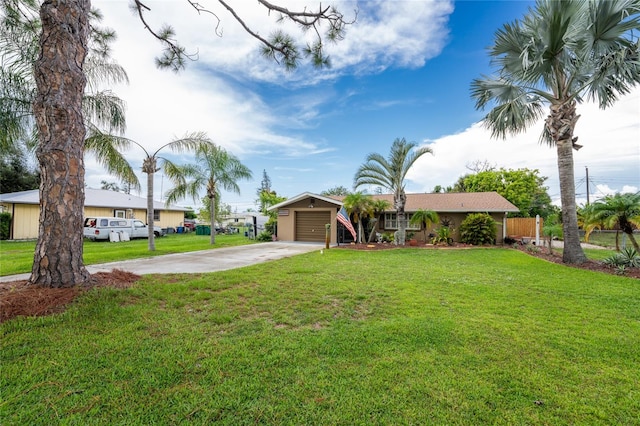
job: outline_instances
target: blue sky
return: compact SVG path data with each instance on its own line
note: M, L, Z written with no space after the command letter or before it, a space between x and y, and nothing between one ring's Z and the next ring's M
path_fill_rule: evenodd
M551 197L559 198L555 151L537 143L542 127L540 123L524 135L504 141L491 139L478 123L485 113L476 111L468 90L473 79L492 72L486 52L498 27L521 17L534 2L520 1L366 1L359 4L358 22L347 30L346 40L329 48L333 68L320 71L304 66L291 74L258 55L259 43L249 36L214 2L200 2L211 7L220 17L224 33L221 38L213 34L211 20L194 13L184 1L152 2L150 18L155 23L169 22L175 26L178 39L191 51L198 51L200 59L178 75L154 68L153 59L160 46L144 31L123 0L97 0L92 3L105 13L104 24L116 30L119 36L112 55L129 72L130 84L113 88L128 104L128 136L151 150L189 131L206 131L213 140L238 156L253 171L254 180L241 183L241 195L223 193L223 201L240 211L252 206L265 169L276 192L289 198L306 191L317 193L338 185L351 188L355 171L370 151L386 155L394 139L403 138L432 148L435 155L424 157L410 173L406 188L410 192L430 192L435 185L449 186L468 171L466 165L474 161L487 161L497 167L538 169L546 177ZM640 91L636 90L607 112L598 111L593 105L579 105L581 116L576 133L585 147L575 155L578 200L586 199L585 167L589 167L592 199L616 191L637 191L640 186ZM239 11L264 34L274 25L264 22L264 12L253 2L241 3ZM87 184L98 188L101 180L114 181L89 159L87 166ZM160 175L155 178L156 200L168 189L168 182ZM356 5L355 1L337 3L348 16ZM141 154L133 150L128 154L133 165L139 167ZM291 1L290 8L316 2ZM182 205L193 205L193 200L185 200ZM190 161L186 156L174 161Z

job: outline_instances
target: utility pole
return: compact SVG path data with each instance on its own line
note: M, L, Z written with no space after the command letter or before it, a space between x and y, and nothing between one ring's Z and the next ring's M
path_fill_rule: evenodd
M590 201L590 194L589 181L589 177L588 166L585 166L586 174L586 188L587 202L587 206L589 205Z

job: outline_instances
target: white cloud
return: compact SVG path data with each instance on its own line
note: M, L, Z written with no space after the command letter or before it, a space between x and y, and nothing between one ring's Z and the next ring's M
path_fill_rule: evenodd
M470 172L465 166L476 160L487 161L500 167L515 169L520 168L539 169L540 175L548 177L547 183L552 198L559 198L558 176L555 149L537 143L544 124L541 120L526 133L503 140L492 139L488 130L478 123L454 135L447 135L432 141L424 141L434 152L434 156L427 155L419 160L408 176L415 191L430 191L437 185L450 186L461 176ZM590 181L614 181L620 183L611 189L612 193L640 187L640 89L636 89L609 109L602 111L593 103L578 105L578 112L581 116L575 131L583 148L574 152L574 169L577 181L582 177L586 166L590 169Z

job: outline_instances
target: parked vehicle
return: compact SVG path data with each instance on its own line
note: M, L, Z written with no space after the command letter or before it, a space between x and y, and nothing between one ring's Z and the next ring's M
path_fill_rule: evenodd
M84 222L84 237L93 240L114 240L112 233L118 234L118 242L123 236L127 239L132 238L148 238L148 226L140 220L136 219L127 219L111 217L87 217ZM163 229L154 225L154 236L159 237L164 235Z

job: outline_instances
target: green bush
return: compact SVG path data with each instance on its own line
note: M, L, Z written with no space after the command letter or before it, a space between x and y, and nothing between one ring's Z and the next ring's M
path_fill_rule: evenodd
M5 240L9 239L10 235L10 229L11 217L10 213L4 212L0 214L0 240Z
M270 232L265 230L259 233L256 238L257 241L264 242L272 241L272 235L274 235Z
M460 228L461 242L474 245L495 244L496 226L494 219L489 214L483 213L478 213L474 214L469 214L461 224Z
M389 243L394 241L394 234L390 232L386 232L381 235L381 241Z
M435 230L436 234L432 239L432 243L435 245L442 243L446 243L448 245L453 245L453 238L451 237L452 233L451 229L447 226L443 226Z

